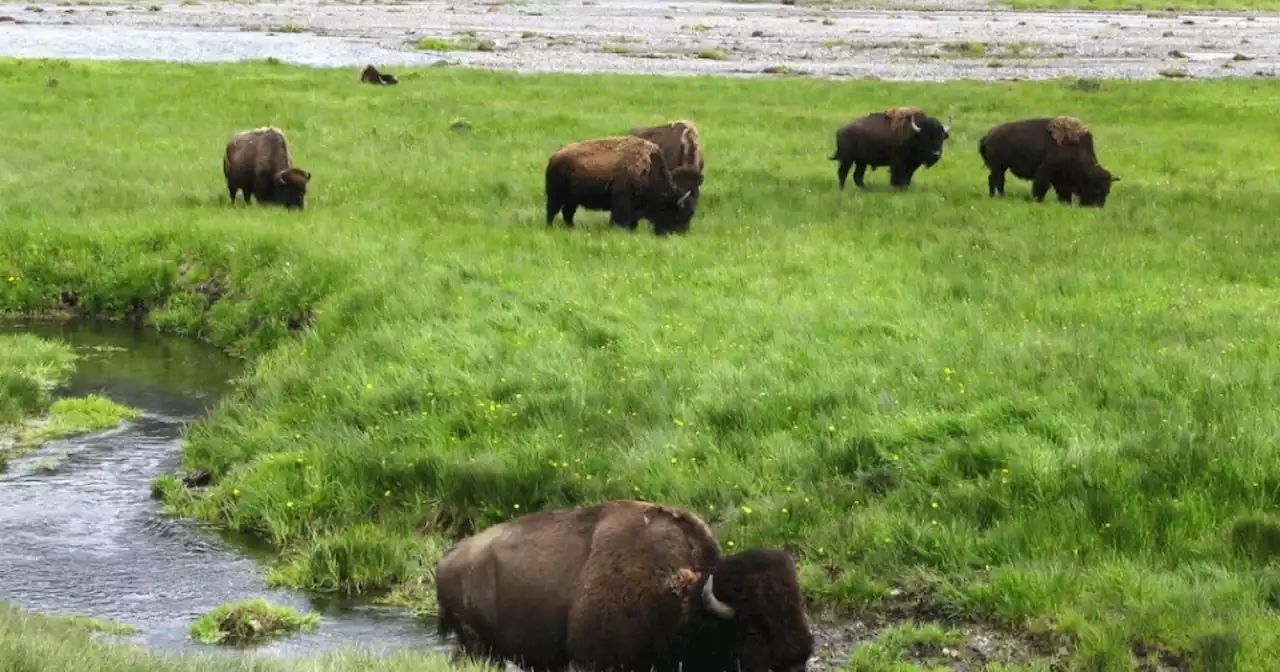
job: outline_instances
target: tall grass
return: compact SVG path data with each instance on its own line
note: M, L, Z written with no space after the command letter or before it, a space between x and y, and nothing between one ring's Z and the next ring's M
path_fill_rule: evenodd
M85 312L119 314L147 310L151 325L191 333L252 357L256 367L212 416L191 428L185 466L211 470L218 482L206 498L170 497L184 513L262 535L284 553L281 581L334 591L378 591L406 582L429 585L430 568L451 537L530 511L629 496L690 507L712 522L727 551L766 543L794 548L817 609L886 610L891 586L930 595L933 610L1072 634L1077 662L1119 663L1144 646L1183 652L1238 637L1238 664L1255 670L1280 654L1275 615L1280 414L1275 278L1280 266L1273 110L1280 90L1272 81L916 84L600 76L527 76L447 69L402 71L400 87L358 86L356 72L268 65L163 65L6 61L0 67L0 237L7 309L43 310L65 289ZM708 182L690 235L672 240L608 229L602 213L583 216L576 231L543 227L541 178L547 155L562 144L678 117L697 120L706 148ZM1122 177L1103 211L1027 202L1028 184L1012 181L1005 200L988 200L976 141L994 122L1061 112L1092 124L1103 164ZM838 193L831 154L835 128L855 114L908 103L957 120L945 157L902 194L889 191L885 170L870 173L868 190ZM220 174L221 147L231 132L270 123L286 129L297 163L315 175L305 212L228 205Z

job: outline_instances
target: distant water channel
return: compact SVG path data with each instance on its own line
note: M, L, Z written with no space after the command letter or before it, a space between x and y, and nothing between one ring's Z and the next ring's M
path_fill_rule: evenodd
M14 460L0 477L0 599L33 611L52 615L75 614L115 620L141 628L141 633L124 638L154 648L178 652L226 650L199 643L188 634L190 622L222 603L258 597L322 614L318 629L254 648L254 655L269 657L315 657L337 648L358 646L380 654L404 648L448 650L429 629L398 609L322 600L264 586L264 567L253 559L248 545L163 515L160 504L149 497L152 480L179 467L184 427L204 414L242 368L238 362L196 342L116 325L35 322L30 324L0 322L0 333L24 332L66 340L82 355L74 379L60 395L79 396L97 392L140 410L143 416L112 431L51 443L32 456Z

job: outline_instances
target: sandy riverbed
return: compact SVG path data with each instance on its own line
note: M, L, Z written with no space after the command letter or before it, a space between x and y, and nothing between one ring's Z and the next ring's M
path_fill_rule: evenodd
M1196 77L1273 75L1280 64L1280 15L1230 15L994 11L978 0L938 0L911 8L827 9L766 3L741 4L704 0L672 2L649 0L512 0L508 2L423 2L364 4L318 0L242 2L160 0L138 3L0 5L0 56L197 61L225 61L273 57L296 64L358 67L369 61L384 66L426 65L442 60L452 64L529 71L744 75L790 72L821 76L917 80L1088 77L1156 78L1180 72ZM457 41L469 46L460 50L425 52L414 45L425 37Z

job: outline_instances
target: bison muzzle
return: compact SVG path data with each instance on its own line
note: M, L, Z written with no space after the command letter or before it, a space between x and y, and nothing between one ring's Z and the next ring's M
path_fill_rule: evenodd
M781 549L755 549L724 557L707 523L687 510L640 501L616 500L593 506L527 514L464 539L447 552L435 569L440 635L455 634L463 653L500 665L507 661L525 669L560 672L568 669L649 672L796 672L804 670L814 648L793 558Z
M944 143L950 136L950 124L945 125L915 107L897 107L856 118L836 131L836 151L827 159L839 162L837 173L840 190L844 189L850 168L854 168L853 178L856 186L863 188L866 169L888 166L890 171L890 185L902 189L908 188L916 171L922 166L930 168L939 162L943 154Z
M1113 184L1120 179L1101 166L1098 162L1090 129L1073 116L1033 118L1004 123L993 127L979 141L979 153L988 169L989 196L1004 195L1006 170L1019 178L1032 181L1032 197L1042 203L1051 185L1060 203L1069 203L1077 196L1081 206L1103 207Z

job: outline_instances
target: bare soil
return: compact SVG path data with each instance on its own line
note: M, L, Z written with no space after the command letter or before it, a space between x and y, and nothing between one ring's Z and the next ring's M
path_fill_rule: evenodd
M789 75L900 80L1190 77L1273 76L1280 64L1280 15L1066 12L1018 12L993 9L981 0L930 0L904 5L860 3L856 9L704 0L579 0L441 1L356 3L327 0L240 2L173 0L133 3L96 1L92 3L0 4L0 56L161 60L202 62L273 58L292 63L322 66L422 66L437 63L526 71L750 76ZM418 48L423 39L436 40L436 52Z

